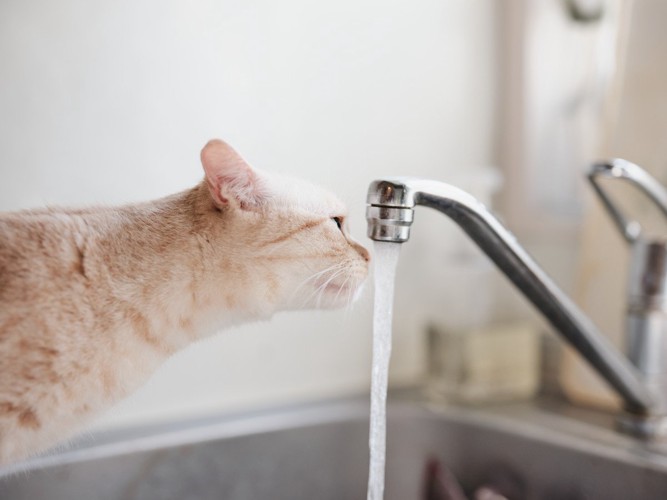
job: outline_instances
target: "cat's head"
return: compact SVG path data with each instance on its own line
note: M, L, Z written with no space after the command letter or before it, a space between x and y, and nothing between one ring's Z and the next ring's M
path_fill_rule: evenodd
M279 309L330 308L348 304L357 296L368 273L370 254L365 248L351 238L347 228L347 210L343 203L329 192L302 180L267 173L251 168L235 150L221 140L211 140L200 153L212 209L220 221L222 238L233 238L234 242L225 240L220 257L220 265L230 267L233 274L243 285L235 299L248 305L255 301L269 313Z

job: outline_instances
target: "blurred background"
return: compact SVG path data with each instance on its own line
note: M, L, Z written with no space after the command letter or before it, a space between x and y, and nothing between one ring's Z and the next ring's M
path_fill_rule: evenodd
M2 0L0 8L0 211L51 205L117 204L155 198L193 186L203 177L198 152L211 137L225 138L258 168L298 175L332 189L349 204L352 233L365 244L365 193L370 180L385 175L422 176L450 182L468 190L488 204L554 278L616 343L621 338L627 249L595 201L583 178L588 164L599 157L619 156L640 164L662 181L667 181L667 64L666 3L659 0L452 0L311 2L299 0L92 2L80 0L36 1ZM352 311L282 313L269 322L244 326L206 340L173 357L146 386L94 425L110 427L367 392L370 384L372 280ZM401 250L390 383L397 387L421 383L429 372L429 325L459 331L513 324L541 335L549 330L452 223L425 210L418 212L412 240ZM552 376L568 395L595 404L607 404L596 379L570 355L559 352Z

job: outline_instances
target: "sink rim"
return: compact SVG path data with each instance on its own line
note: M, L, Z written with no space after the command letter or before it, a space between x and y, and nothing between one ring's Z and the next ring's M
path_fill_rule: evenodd
M562 401L540 398L519 402L472 405L449 403L436 403L425 401L418 389L390 390L388 401L389 418L421 418L440 419L460 425L477 426L554 447L564 448L588 455L600 457L667 474L667 443L646 442L620 433L614 429L614 414L574 407ZM362 394L246 411L193 418L152 425L141 425L99 432L78 438L66 447L60 446L41 456L0 468L0 478L34 470L134 453L138 453L185 445L347 421L369 421L370 400L368 394Z

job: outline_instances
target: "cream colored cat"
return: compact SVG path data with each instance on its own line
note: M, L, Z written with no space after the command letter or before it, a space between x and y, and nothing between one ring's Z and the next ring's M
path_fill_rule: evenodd
M369 253L350 238L345 229L345 206L331 194L303 181L282 178L251 169L235 151L222 141L212 140L201 152L206 181L189 190L157 201L123 207L74 210L49 209L0 214L0 465L32 455L72 435L88 420L143 384L161 363L178 350L231 324L268 318L277 310L343 306L356 293L367 275Z

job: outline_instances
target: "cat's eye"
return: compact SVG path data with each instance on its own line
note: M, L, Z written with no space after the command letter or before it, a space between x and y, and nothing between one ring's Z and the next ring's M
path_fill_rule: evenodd
M331 219L335 222L338 228L338 229L342 231L343 223L343 218L341 217L332 217Z

